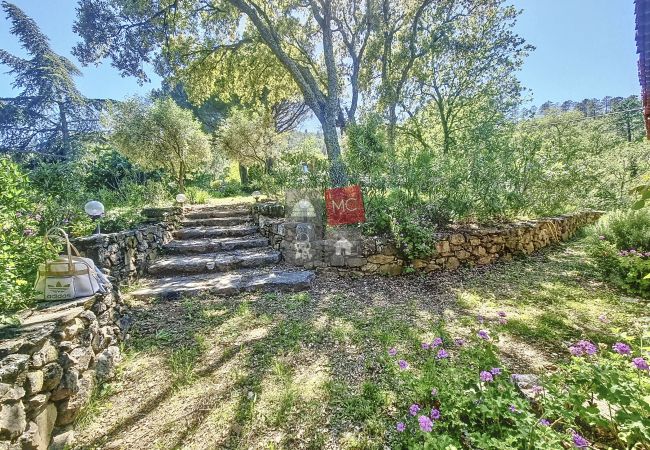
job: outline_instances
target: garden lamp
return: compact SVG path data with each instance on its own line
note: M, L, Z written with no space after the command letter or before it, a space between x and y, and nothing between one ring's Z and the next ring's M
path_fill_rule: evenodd
M181 204L182 206L186 201L187 199L185 195L186 194L180 193L175 197L177 203Z
M101 234L100 226L100 222L99 220L104 213L104 206L101 202L97 201L88 201L84 206L84 211L90 216L92 220L97 222L95 234Z
M262 194L260 193L262 192L255 190L257 191L252 192L252 196L255 200L256 204L257 203Z

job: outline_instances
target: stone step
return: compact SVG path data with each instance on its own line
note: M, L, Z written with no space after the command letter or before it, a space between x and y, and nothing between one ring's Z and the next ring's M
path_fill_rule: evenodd
M240 226L224 227L213 226L211 227L190 227L177 230L174 233L174 237L181 240L188 239L214 238L221 237L239 237L253 235L259 232L258 227L253 225L238 225Z
M207 292L219 295L230 295L246 291L272 291L295 292L309 289L315 276L312 271L287 271L267 272L256 270L239 270L225 273L196 275L142 280L142 286L128 295L138 298L146 298L150 297L172 299L185 295L190 295Z
M220 208L206 207L204 208L196 209L192 209L186 212L184 216L187 219L195 219L218 218L246 216L250 216L250 209L226 209Z
M217 217L197 219L186 219L181 221L181 225L184 227L191 227L214 226L229 226L240 225L252 222L252 217L248 216L236 216L234 217L231 216L227 217Z
M198 239L178 240L172 241L162 247L166 254L189 254L212 253L222 251L229 251L243 249L265 247L269 245L269 240L261 235L252 235L248 236L231 238L208 238Z
M239 250L223 253L214 253L191 256L179 255L169 255L158 259L151 264L148 269L148 273L155 276L167 276L179 274L194 274L216 272L223 272L235 269L260 267L279 262L280 260L280 252L269 249L248 249L246 250Z

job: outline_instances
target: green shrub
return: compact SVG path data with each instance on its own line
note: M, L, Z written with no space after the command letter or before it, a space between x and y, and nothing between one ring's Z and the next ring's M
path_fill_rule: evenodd
M187 197L187 201L191 204L206 204L210 197L210 193L204 190L197 188L193 187L189 187L184 191Z
M641 210L627 210L611 212L604 217L595 227L595 233L599 236L604 236L606 240L614 244L618 250L623 250L650 251L650 209L643 209Z
M243 194L242 185L239 181L227 180L229 181L221 181L212 183L212 188L214 191L215 195L219 198L233 197L238 196Z
M7 158L0 158L0 214L0 321L5 321L10 314L32 304L34 295L33 286L39 264L52 257L56 254L51 244L46 244L38 232L40 224L44 218L36 211L36 206L30 198L31 187L26 176L17 165L13 163Z

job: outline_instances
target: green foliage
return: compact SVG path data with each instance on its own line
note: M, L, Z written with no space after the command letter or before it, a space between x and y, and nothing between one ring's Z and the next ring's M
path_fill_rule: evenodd
M183 192L187 174L207 166L211 162L212 154L208 137L202 130L201 124L195 119L190 111L182 109L171 99L156 100L150 104L139 98L134 98L114 105L107 119L112 132L111 141L120 153L143 168L151 170L164 169L173 177L177 184L179 191Z
M603 236L619 250L625 250L650 251L650 211L646 210L637 211L631 210L620 210L609 213L600 220L598 224L594 227L594 233L599 236Z
M31 58L26 60L0 48L0 64L6 65L12 70L8 72L15 77L12 86L21 91L17 97L12 99L3 99L0 103L0 151L20 153L35 152L69 158L83 140L99 130L98 117L102 102L85 99L78 90L73 78L82 74L79 69L68 59L54 52L50 46L48 38L41 32L36 23L14 4L3 0L2 8L11 22L11 31Z
M52 246L45 243L42 237L38 235L38 230L43 217L36 212L35 205L31 198L31 191L28 179L18 166L6 158L0 158L0 171L3 175L0 179L0 225L0 322L4 322L9 314L32 304L34 295L33 289L38 265L55 254Z
M650 298L650 280L647 276L650 272L650 213L646 210L637 211L629 210L613 212L607 215L593 228L588 247L588 251L594 260L601 276L627 292Z
M188 187L185 192L187 197L188 202L191 204L206 204L210 197L210 193L204 190L193 187Z
M650 198L650 184L645 184L637 186L630 191L631 194L635 194L638 196L636 202L632 205L632 209L636 210L644 208L646 204Z

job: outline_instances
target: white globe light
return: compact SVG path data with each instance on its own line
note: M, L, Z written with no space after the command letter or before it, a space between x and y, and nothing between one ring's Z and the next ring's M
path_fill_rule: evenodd
M97 201L90 201L85 204L84 209L84 210L89 216L93 217L97 217L101 216L104 212L104 206L101 202Z
M256 199L258 199L262 195L260 191L255 191L250 195Z
M176 196L176 201L181 204L185 202L187 198L186 197L184 194L181 193Z

